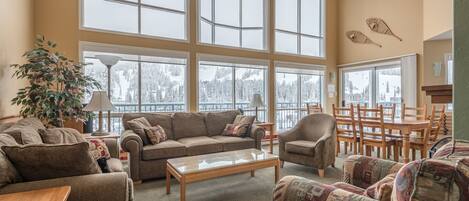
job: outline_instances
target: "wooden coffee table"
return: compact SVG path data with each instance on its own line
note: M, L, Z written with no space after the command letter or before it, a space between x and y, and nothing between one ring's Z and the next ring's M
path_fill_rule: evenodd
M60 186L62 187L57 187L41 189L29 191L13 193L9 194L0 195L0 200L5 201L23 201L27 200L44 201L66 201L69 195L71 190L71 186Z
M275 168L275 184L279 178L279 170L280 164L278 156L256 149L246 149L243 150L224 152L203 155L193 156L171 159L167 160L166 183L166 188L167 194L170 194L170 182L171 176L175 177L180 183L180 200L185 201L186 184L218 177L244 172L251 172L252 178L255 174L255 170L264 168L273 167Z

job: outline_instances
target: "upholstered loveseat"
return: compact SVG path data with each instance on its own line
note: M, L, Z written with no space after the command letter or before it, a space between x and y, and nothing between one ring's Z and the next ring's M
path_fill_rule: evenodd
M104 140L110 153L111 157L107 162L111 173L91 174L33 181L24 181L14 168L14 164L10 162L4 153L0 150L0 194L20 192L52 187L65 186L71 186L71 190L68 201L94 200L107 201L128 201L133 200L133 185L132 181L124 171L122 164L119 159L119 150L115 141L109 140ZM15 123L6 123L0 124L0 147L5 146L15 146L29 144L45 144L46 141L56 141L63 137L48 136L50 140L41 135L38 139L36 132L40 129L45 129L38 119L22 119ZM86 140L78 132L75 136L78 142L85 142ZM12 136L16 142L11 143L11 140L5 140L5 137L12 138L8 136ZM17 175L15 179L9 180L7 175Z
M422 200L429 201L462 201L469 200L469 141L458 141L455 146L451 143L446 144L437 150L432 158L419 160L404 164L386 160L362 156L350 156L344 162L344 181L335 183L331 185L321 183L304 178L293 176L287 176L281 179L274 190L273 201L336 201L341 200L345 201L380 200L385 201L389 200L398 201Z
M254 125L250 126L247 137L234 137L221 135L227 124L232 124L236 117L242 113L238 110L219 112L195 113L184 112L172 113L125 113L122 120L125 130L121 136L121 146L124 151L129 152L129 166L131 179L137 182L148 179L161 178L165 176L166 166L167 159L188 156L252 148L261 149L261 141L265 133L263 129ZM145 143L141 136L131 130L128 121L141 117L145 117L152 126L160 125L163 129L169 139L165 141L154 145Z

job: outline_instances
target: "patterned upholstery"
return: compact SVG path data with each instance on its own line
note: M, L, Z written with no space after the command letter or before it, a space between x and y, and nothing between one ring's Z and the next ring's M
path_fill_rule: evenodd
M363 156L350 156L344 162L344 182L339 182L332 185L323 184L300 177L288 176L281 179L274 190L274 201L307 201L340 200L376 200L385 201L389 200L398 201L408 201L412 200L417 201L460 201L469 200L469 141L459 141L454 145L451 143L446 144L436 151L433 159L424 159L405 164Z

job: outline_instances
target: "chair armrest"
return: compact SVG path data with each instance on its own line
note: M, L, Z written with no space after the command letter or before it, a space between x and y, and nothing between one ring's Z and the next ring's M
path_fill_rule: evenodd
M254 125L252 125L251 128L249 135L249 136L255 140L256 148L260 150L261 148L261 144L263 137L264 139L265 134L265 130L261 127Z
M143 142L141 138L134 132L131 130L125 130L122 134L120 138L120 140L121 148L126 152L139 152L143 150ZM136 146L132 146L134 142Z
M104 138L103 140L107 147L112 158L119 158L120 149L119 147L118 140L114 138Z
M279 142L283 143L297 140L299 134L299 130L298 127L295 127L280 133L278 135Z
M344 167L344 182L363 188L367 188L385 177L390 174L398 172L404 164L393 161L370 157L366 156L354 155L350 156L344 160L343 169Z
M369 198L365 196L346 191L335 187L330 185L320 183L315 181L300 177L296 176L286 176L279 181L274 189L273 196L273 201L284 201L295 200L299 201L318 200L336 200L333 198L340 198L340 200L351 201L373 201L374 199Z
M8 185L0 189L0 194L3 194L19 192L62 186L71 186L71 190L68 201L91 200L108 201L128 201L133 199L133 184L125 172L120 172L116 173L95 174L79 176L52 179L28 182L22 182Z

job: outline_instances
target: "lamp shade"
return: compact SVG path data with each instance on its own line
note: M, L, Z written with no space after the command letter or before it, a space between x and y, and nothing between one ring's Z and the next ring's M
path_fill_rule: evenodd
M89 104L82 109L85 111L109 111L115 109L108 98L107 93L106 91L94 91L92 95L92 96L91 100Z
M253 107L264 107L265 105L260 94L254 94L252 99L250 103L250 106Z
M107 66L112 66L118 63L119 60L121 60L121 57L110 55L96 55L95 57L100 60L100 62Z

